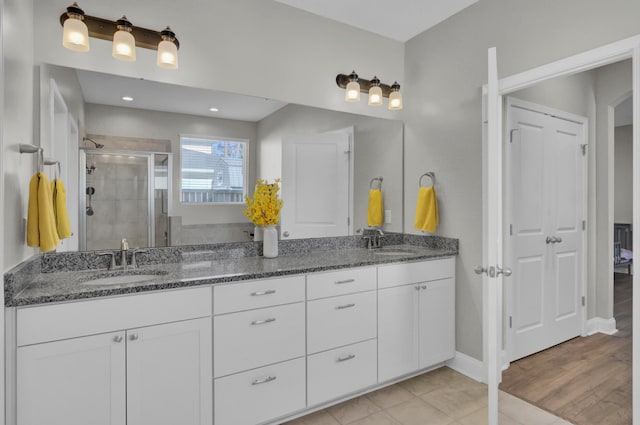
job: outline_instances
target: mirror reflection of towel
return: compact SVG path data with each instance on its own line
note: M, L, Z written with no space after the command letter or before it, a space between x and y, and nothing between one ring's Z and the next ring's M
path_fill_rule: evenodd
M439 223L437 197L435 189L432 185L431 187L422 187L419 189L416 207L416 212L414 226L416 229L432 233L436 231L437 226Z
M367 215L367 225L371 227L383 226L383 199L381 190L377 189L370 189L369 194L368 206Z
M52 188L53 210L55 218L56 227L59 238L63 239L71 237L71 232L66 203L66 190L62 181L58 179L54 179L52 183Z
M29 186L28 214L27 225L27 245L33 247L39 247L42 253L55 250L59 243L59 239L53 209L53 197L51 191L51 184L48 180L47 176L42 172L38 172L31 178Z

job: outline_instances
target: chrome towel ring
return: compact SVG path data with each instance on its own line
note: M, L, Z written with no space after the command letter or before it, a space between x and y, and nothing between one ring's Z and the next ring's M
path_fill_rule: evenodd
M419 181L419 187L430 187L428 186L423 186L423 178L426 177L430 178L431 180L431 186L435 186L436 181L434 172L427 172L420 176Z

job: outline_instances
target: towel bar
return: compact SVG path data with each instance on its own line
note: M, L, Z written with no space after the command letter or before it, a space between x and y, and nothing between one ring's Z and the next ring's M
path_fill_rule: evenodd
M435 178L435 173L433 172L427 172L420 176L419 181L419 187L423 187L422 185L422 181L424 177L429 177L431 180L431 186L435 186L436 179Z

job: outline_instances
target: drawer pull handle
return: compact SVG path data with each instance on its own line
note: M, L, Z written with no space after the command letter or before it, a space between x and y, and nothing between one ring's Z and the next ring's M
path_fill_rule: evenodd
M252 385L257 385L265 383L271 382L277 379L276 376L268 376L266 377L261 379L257 379L252 382Z
M335 281L335 284L343 284L355 282L355 279L351 278L353 279L349 279L343 280Z
M338 310L345 309L353 307L355 307L355 304L353 303L349 303L351 304L340 305L335 308Z
M251 322L251 325L257 325L264 324L277 321L276 320L276 318L266 318L268 319L260 320L256 320Z
M259 291L251 293L251 296L258 296L274 294L276 293L276 290L272 289L268 290L262 291Z
M339 357L338 356L337 362L342 362L350 360L355 358L357 356L354 354L350 354L345 356Z

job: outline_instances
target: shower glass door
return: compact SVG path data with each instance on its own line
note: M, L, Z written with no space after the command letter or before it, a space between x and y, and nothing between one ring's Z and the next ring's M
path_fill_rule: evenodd
M121 239L126 238L131 248L144 247L167 246L169 239L169 202L171 183L171 173L172 155L168 153L156 153L92 150L81 150L80 159L81 188L80 193L80 250L91 250L119 249Z

